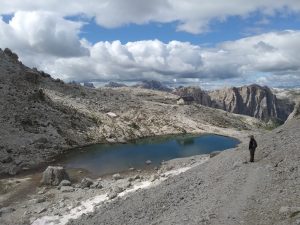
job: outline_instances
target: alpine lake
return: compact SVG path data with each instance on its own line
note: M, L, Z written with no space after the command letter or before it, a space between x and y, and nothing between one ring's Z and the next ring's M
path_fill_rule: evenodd
M215 151L222 151L227 149L236 147L240 142L236 139L229 137L211 134L205 134L203 135L175 135L140 139L136 141L124 144L97 144L75 149L64 155L60 162L66 169L81 169L87 171L91 174L98 176L106 175L130 170L128 168L142 169L153 168L159 166L161 162L177 158L187 157L197 155L208 154ZM146 164L147 160L149 165Z

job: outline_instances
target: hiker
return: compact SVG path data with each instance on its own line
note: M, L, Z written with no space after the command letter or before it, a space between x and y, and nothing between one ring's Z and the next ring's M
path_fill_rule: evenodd
M250 138L249 146L250 156L250 162L254 162L254 157L255 151L257 147L257 143L256 140L255 140L253 135L251 135Z

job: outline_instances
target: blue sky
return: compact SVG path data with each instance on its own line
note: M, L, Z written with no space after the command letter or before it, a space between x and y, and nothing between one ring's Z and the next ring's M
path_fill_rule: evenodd
M244 37L272 31L291 30L300 30L300 15L291 13L284 16L279 15L268 17L264 17L258 13L252 13L250 17L244 18L237 16L228 17L225 21L212 21L209 26L209 30L203 33L198 34L194 34L182 31L177 31L176 28L178 22L164 23L151 22L143 25L130 24L115 28L105 28L97 25L93 19L89 20L86 20L86 24L83 28L80 34L80 37L85 38L92 43L95 43L101 41L109 41L120 40L123 44L136 41L158 39L166 43L175 40L192 43L192 44L204 46L214 46L225 41L233 41ZM71 20L78 21L80 17L72 17Z
M36 67L49 73L53 76L67 81L74 80L80 81L97 80L104 82L113 81L133 82L143 79L155 79L167 83L178 82L178 83L204 86L208 88L255 83L272 86L300 86L300 43L300 0L275 1L271 0L234 1L206 0L188 0L184 1L170 0L88 0L84 2L80 0L65 0L63 8L59 0L43 1L17 0L4 0L0 6L0 48L8 47L19 54L21 60L28 66Z

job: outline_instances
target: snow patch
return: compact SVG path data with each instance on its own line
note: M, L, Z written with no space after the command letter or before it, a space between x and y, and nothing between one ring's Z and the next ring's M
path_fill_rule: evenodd
M109 199L106 194L99 195L82 202L79 206L73 208L69 207L71 209L69 213L64 215L58 216L46 216L39 218L32 223L32 225L64 225L68 223L70 219L77 219L84 214L93 213L102 203L106 201L114 201ZM161 177L153 182L149 180L141 182L135 185L131 188L124 191L119 194L118 197L123 197L129 194L141 189L145 189L153 187L159 184L171 176L175 176L180 174L194 167L203 163L209 159L208 157L204 157L200 162L188 167L185 167L168 171L164 173Z

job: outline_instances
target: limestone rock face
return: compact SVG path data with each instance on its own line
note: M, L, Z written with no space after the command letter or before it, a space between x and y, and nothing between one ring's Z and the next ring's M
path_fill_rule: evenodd
M243 86L238 88L236 87L223 89L214 91L209 94L211 98L214 102L216 108L219 108L229 112L246 115L261 119L267 121L271 119L276 119L281 121L285 121L293 109L293 105L283 101L278 100L269 88L265 86L264 87L253 84L255 85Z
M60 184L62 180L69 180L69 176L68 175L63 167L60 167L48 166L46 170L43 173L43 174L42 178L41 183L45 185L51 185L55 186Z
M212 106L212 102L210 97L206 92L202 90L198 87L180 87L182 88L177 88L173 93L181 97L186 96L192 96L194 99L196 103L206 106Z
M171 89L164 85L160 82L155 80L145 80L140 83L134 86L135 87L137 87L147 89L163 91L170 92L171 90Z

